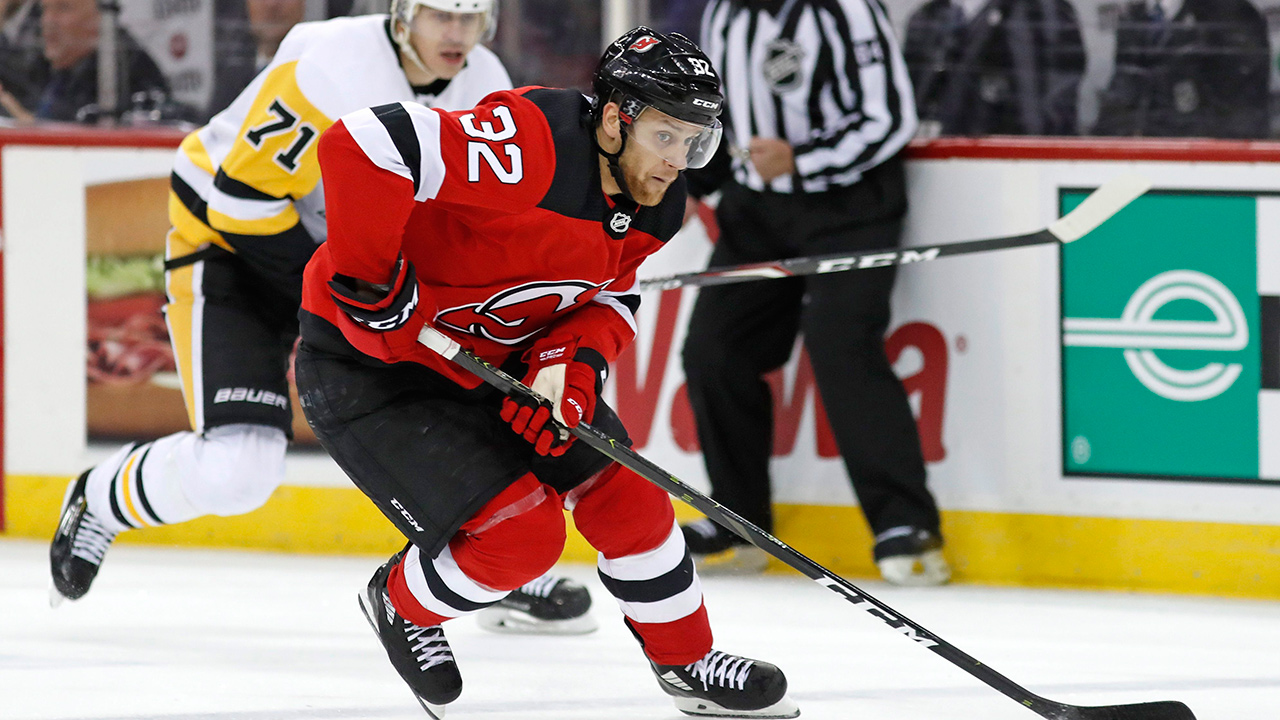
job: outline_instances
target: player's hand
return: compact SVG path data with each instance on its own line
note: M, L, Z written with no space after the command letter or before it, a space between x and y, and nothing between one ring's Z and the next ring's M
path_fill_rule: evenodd
M390 281L385 284L373 284L343 275L337 275L328 283L333 300L340 310L339 323L345 338L363 353L387 362L394 362L404 359L418 347L417 335L435 308L427 289L418 283L412 263L402 257L397 262Z
M781 176L793 174L795 170L794 153L791 145L784 140L776 138L753 137L748 144L748 148L750 155L750 161L760 176L765 182L769 182Z
M537 404L526 396L509 396L504 401L500 416L541 455L561 456L566 452L575 438L564 429L575 427L583 421L590 421L603 381L604 358L594 351L578 348L576 339L561 339L544 339L528 350L523 358L529 367L523 382L545 399L548 404ZM559 426L547 423L553 418Z

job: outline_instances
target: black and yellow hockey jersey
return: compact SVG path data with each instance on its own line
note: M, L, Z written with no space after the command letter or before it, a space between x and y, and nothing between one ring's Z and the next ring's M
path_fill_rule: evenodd
M341 116L361 108L408 100L449 111L471 108L489 93L512 88L510 80L498 57L481 45L469 53L466 65L453 79L418 88L410 86L402 69L386 15L370 15L299 24L286 36L273 60L228 107L184 140L175 158L169 207L172 230L168 251L169 261L211 245L236 253L262 275L295 298L300 298L302 271L316 247L326 238L323 193L315 146L320 134Z

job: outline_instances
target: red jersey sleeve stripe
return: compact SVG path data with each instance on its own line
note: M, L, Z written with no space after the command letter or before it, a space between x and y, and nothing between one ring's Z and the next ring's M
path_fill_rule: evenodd
M393 139L388 128L378 117L371 107L352 112L342 118L342 122L351 137L374 165L412 181L416 190L418 185L417 168L411 168L398 145Z
M639 304L639 297L635 289L635 283L628 291L619 292L604 290L600 291L592 300L613 310L626 322L633 335L637 332L635 320L635 310Z

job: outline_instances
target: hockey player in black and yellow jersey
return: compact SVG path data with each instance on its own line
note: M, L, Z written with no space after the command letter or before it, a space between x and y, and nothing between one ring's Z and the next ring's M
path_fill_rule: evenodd
M183 522L201 515L241 515L262 506L285 477L285 453L291 426L287 368L297 333L303 268L327 233L316 146L319 136L341 116L367 106L407 100L446 110L468 109L492 92L512 86L500 59L480 43L495 27L495 0L393 0L390 13L299 24L286 36L272 61L227 108L184 139L174 161L169 206L171 224L166 251L167 320L192 430L123 448L70 484L50 553L56 601L86 594L112 540L126 529ZM586 588L547 575L513 594L510 602L481 619L491 630L583 633L594 629Z

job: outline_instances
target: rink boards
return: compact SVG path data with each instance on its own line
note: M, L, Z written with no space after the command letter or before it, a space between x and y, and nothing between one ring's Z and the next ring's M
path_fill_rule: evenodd
M1123 171L1141 171L1156 183L1153 192L1091 235L1064 249L1046 246L937 260L900 270L887 349L913 400L932 487L943 509L947 551L961 579L984 582L1149 589L1280 598L1280 572L1271 561L1280 544L1280 359L1280 147L1268 144L972 140L914 146L906 245L950 242L1025 232L1044 227L1101 182ZM6 532L20 536L51 536L65 482L111 449L110 437L171 431L175 390L164 376L105 387L86 380L86 255L163 232L163 190L177 135L136 133L123 136L67 134L59 137L0 134L4 245L4 519ZM775 485L779 536L827 566L850 575L870 575L869 538L821 412L808 362L800 350L775 377ZM321 452L304 448L291 454L288 482L266 507L245 517L215 518L125 535L125 541L280 548L311 552L385 552L399 545L394 532ZM609 392L640 452L695 487L706 488L678 362L684 328L696 290L647 293L637 343L616 365ZM645 265L644 276L700 269L710 249L705 228L695 222ZM111 192L136 188L140 209L105 221L101 205L130 206ZM574 535L567 553L590 562L590 549ZM152 411L141 396L163 398Z

